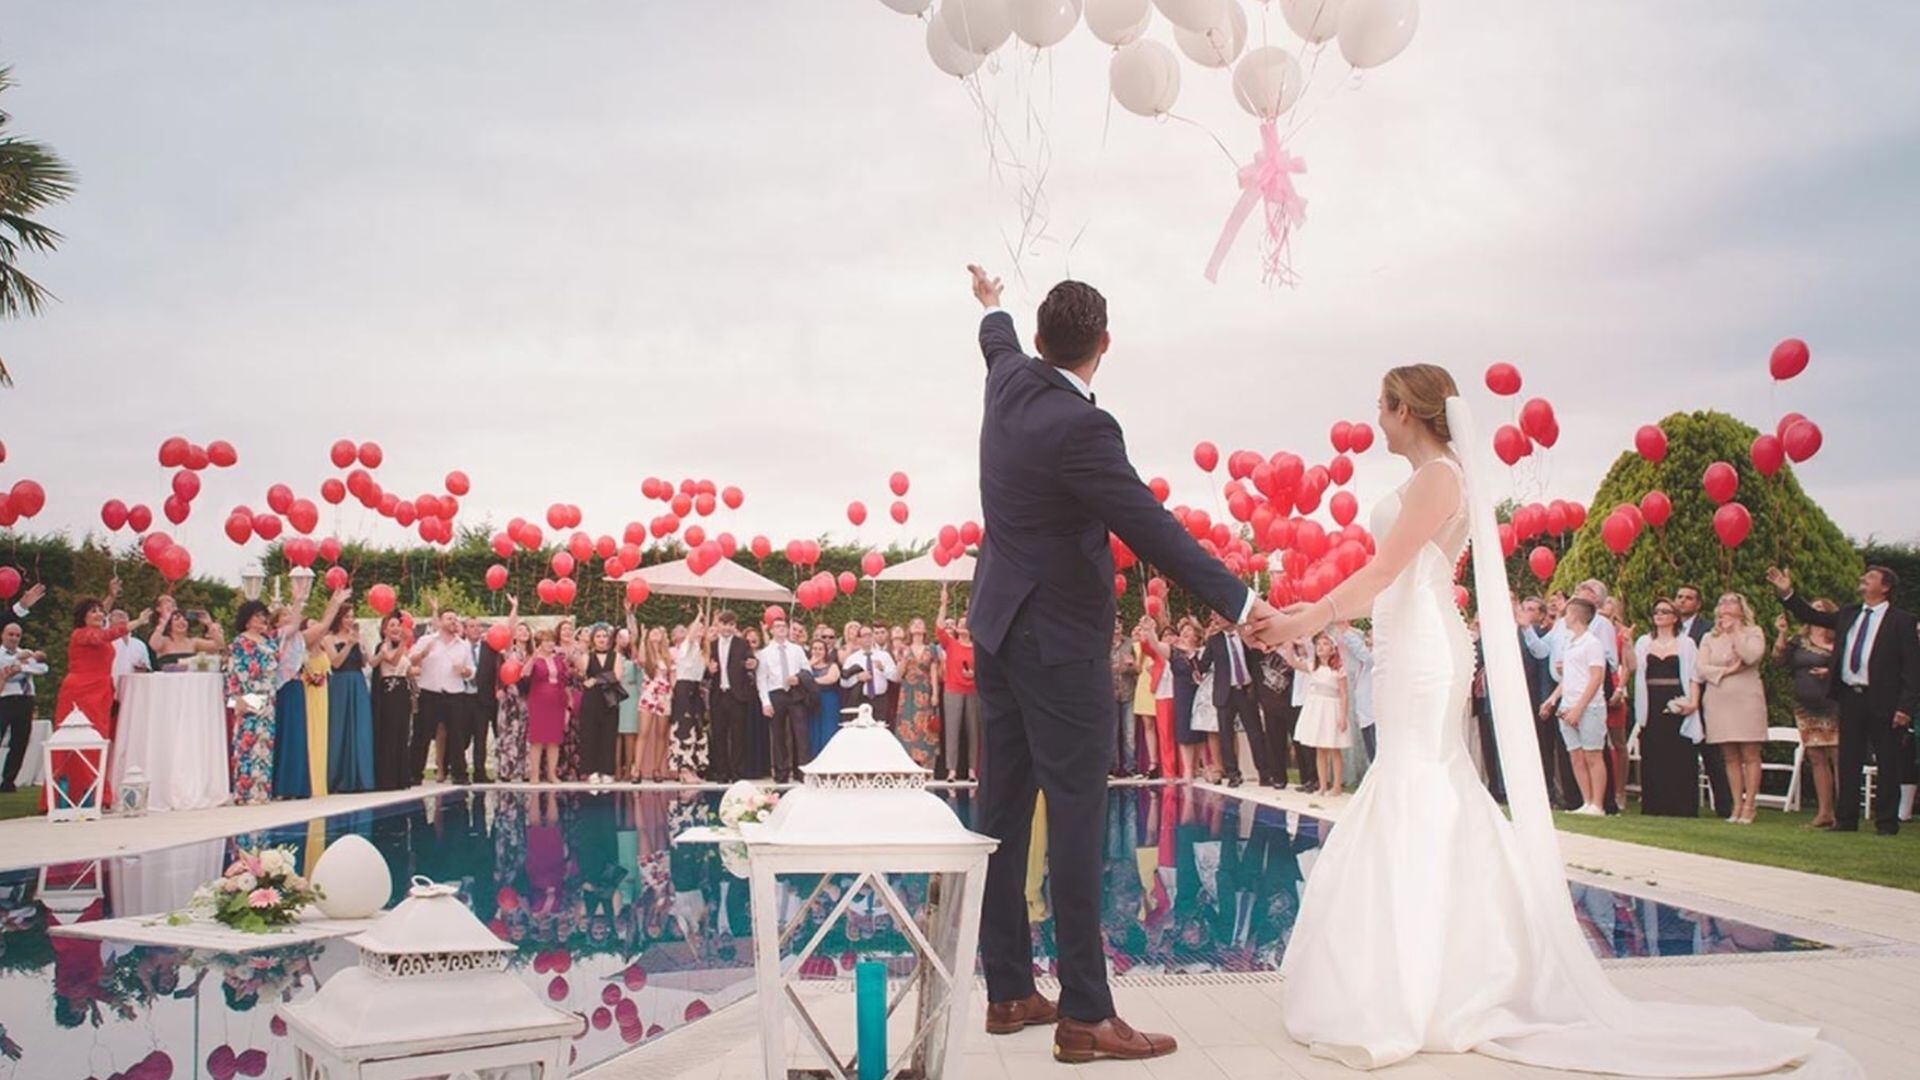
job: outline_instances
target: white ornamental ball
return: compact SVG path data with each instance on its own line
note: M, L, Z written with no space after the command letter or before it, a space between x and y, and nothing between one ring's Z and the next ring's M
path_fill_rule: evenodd
M317 905L322 914L335 919L367 918L381 911L391 896L391 876L386 860L370 842L356 834L347 834L331 843L314 866L310 878L312 885L323 894Z

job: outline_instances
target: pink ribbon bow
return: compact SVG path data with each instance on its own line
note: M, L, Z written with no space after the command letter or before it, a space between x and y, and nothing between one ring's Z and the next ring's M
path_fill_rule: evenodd
M1238 173L1241 196L1224 225L1206 269L1206 280L1216 281L1219 268L1256 203L1264 203L1267 234L1263 250L1263 280L1291 286L1296 280L1288 261L1291 230L1303 224L1306 203L1293 186L1292 174L1306 172L1305 161L1286 152L1271 120L1260 124L1262 148Z

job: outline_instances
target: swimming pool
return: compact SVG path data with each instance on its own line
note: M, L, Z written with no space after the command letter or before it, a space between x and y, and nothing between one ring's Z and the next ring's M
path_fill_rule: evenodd
M671 835L712 818L718 792L643 790L614 792L462 789L276 829L122 857L0 874L0 1080L286 1077L292 1070L292 1046L273 1017L274 1005L309 995L332 973L356 962L352 946L335 941L237 957L51 935L51 925L174 910L229 861L235 846L295 845L305 869L331 839L350 832L367 836L388 859L398 897L414 873L457 884L480 917L519 949L513 970L548 999L590 1021L574 1047L576 1068L586 1068L743 998L752 988L747 888L722 868L712 847L671 848ZM1330 827L1326 822L1183 786L1116 786L1107 815L1103 920L1111 969L1119 976L1276 971L1297 911L1300 888ZM1571 898L1590 942L1602 958L1821 949L1813 942L1575 883ZM808 965L814 978L849 978L856 957L903 961L909 949L884 907L857 905ZM1054 948L1042 869L1029 882L1038 968L1050 974ZM964 821L971 816L972 792L947 792ZM908 879L900 890L911 906L925 895L922 883ZM813 883L796 881L786 904L797 905ZM815 918L838 898L830 884Z

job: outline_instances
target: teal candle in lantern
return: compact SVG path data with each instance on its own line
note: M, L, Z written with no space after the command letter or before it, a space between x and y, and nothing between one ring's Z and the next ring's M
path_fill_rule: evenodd
M858 1080L882 1080L887 1071L887 994L885 965L878 961L869 960L858 962L855 966Z

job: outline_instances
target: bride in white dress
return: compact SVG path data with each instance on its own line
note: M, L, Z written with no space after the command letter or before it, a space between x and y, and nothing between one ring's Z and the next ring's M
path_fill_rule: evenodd
M1859 1077L1858 1065L1809 1029L1767 1023L1738 1008L1634 1002L1613 988L1576 926L1542 777L1515 634L1497 614L1512 610L1489 491L1463 468L1454 447L1478 445L1452 379L1441 367L1419 364L1387 373L1378 422L1390 450L1413 464L1412 478L1375 508L1370 525L1380 544L1374 561L1312 606L1290 610L1266 638L1301 639L1337 620L1372 615L1379 754L1317 859L1282 966L1283 1021L1291 1036L1318 1054L1363 1070L1387 1066L1421 1052L1475 1052L1541 1067L1641 1076L1685 1077L1757 1074L1798 1065L1797 1076ZM1488 679L1512 821L1488 795L1467 753L1468 695L1475 662L1466 627L1453 599L1453 573L1472 533Z

